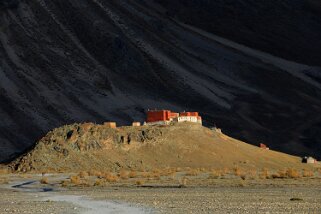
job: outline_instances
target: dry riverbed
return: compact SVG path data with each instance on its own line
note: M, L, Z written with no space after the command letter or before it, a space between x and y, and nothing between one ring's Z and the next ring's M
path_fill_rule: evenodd
M0 213L61 213L72 214L83 213L87 214L98 213L320 213L321 207L321 181L320 177L289 179L250 179L246 180L236 177L221 179L206 179L201 174L186 181L159 181L147 180L142 184L130 179L122 182L118 182L101 185L84 186L78 185L61 185L62 181L73 175L59 174L46 175L46 182L43 182L43 175L38 175L6 175L7 180L0 185L1 196L0 201Z

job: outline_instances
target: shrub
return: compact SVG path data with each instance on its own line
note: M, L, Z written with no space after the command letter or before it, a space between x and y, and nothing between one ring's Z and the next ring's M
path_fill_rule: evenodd
M313 177L314 176L314 172L310 170L304 169L302 175L304 177Z
M243 179L238 185L240 187L246 187L247 185L244 181Z
M289 177L287 175L287 171L285 170L280 170L276 173L272 174L272 176L271 177L275 179L281 179Z
M270 176L270 174L267 168L263 168L260 174L259 175L260 179L268 179Z
M223 175L230 174L231 173L231 169L225 167L222 171Z
M118 177L115 175L111 173L107 173L105 176L106 181L112 183L113 183L118 181Z
M67 187L68 186L68 182L69 181L65 180L61 182L62 187Z
M102 172L95 170L91 170L88 174L90 175L88 176L92 176L101 177L102 176Z
M238 167L236 167L232 170L234 171L234 175L237 176L241 176L243 173L241 169Z
M199 170L195 169L191 169L185 174L188 176L196 176L200 174Z
M84 178L90 175L88 174L90 173L83 171L82 171L77 175L81 178Z
M40 181L41 184L48 184L49 182L48 178L46 177L42 177L42 179Z
M128 174L129 178L133 178L137 177L137 172L133 171L132 171Z
M79 176L71 176L70 178L70 182L73 184L77 185L81 184L81 180Z
M257 177L257 171L253 169L247 172L247 174L249 179L256 179Z
M123 170L121 170L118 175L119 175L120 178L125 180L129 178L129 173L127 171Z
M287 176L287 171L285 170L279 170L278 173L279 177L282 178L286 178Z
M101 179L96 179L95 184L94 182L94 186L100 186L104 185L104 181Z
M155 180L159 180L161 176L160 173L152 173L151 177L155 179Z
M144 184L144 181L142 180L137 180L136 183L136 185L140 186Z
M182 168L178 167L174 170L177 172L181 172L182 170Z
M155 169L151 172L155 173L159 173L160 175L161 171L160 169Z
M188 179L185 177L184 177L179 181L180 187L186 187L187 185Z
M147 172L143 172L139 175L143 178L150 178L151 177L151 173Z
M199 171L201 172L205 172L208 171L204 168L200 168Z
M222 174L221 171L217 170L213 170L211 173L210 171L209 178L215 179L219 178Z
M289 168L291 169L287 169L286 173L288 178L297 178L301 177L300 173L295 169Z
M176 169L172 168L166 168L162 170L161 169L160 174L162 176L172 176L176 173Z

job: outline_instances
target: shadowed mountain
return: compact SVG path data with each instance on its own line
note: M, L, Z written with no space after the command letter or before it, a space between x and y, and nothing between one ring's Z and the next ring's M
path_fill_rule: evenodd
M116 121L120 124L128 124L134 120L144 121L144 111L149 108L167 108L175 111L194 110L201 112L207 126L219 125L229 135L254 144L264 142L274 149L298 155L308 154L317 156L321 154L320 128L321 120L321 76L318 58L321 49L320 40L312 40L320 37L320 28L316 27L321 17L316 10L311 10L301 1L285 1L276 5L278 14L282 12L286 15L294 7L303 11L294 18L282 19L277 26L283 30L279 32L273 23L268 21L271 16L260 15L264 5L268 6L275 1L258 3L244 0L234 4L221 1L162 1L162 5L154 1L104 0L31 0L27 1L0 1L0 26L0 160L10 159L31 146L48 131L55 127L70 123L90 121L98 123L109 120ZM250 17L243 17L235 15L233 20L231 15L241 11ZM237 25L230 25L234 21L238 20ZM253 29L243 30L251 25Z

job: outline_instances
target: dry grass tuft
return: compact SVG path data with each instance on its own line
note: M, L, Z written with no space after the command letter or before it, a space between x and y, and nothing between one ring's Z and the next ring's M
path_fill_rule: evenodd
M177 172L182 172L182 168L178 167L174 169L176 173Z
M153 169L151 174L161 174L162 170L158 169Z
M96 182L95 180L94 186L103 186L105 184L103 179L96 179Z
M128 175L129 178L133 178L137 177L137 172L133 171L131 171Z
M185 177L184 177L180 179L179 182L180 187L186 187L187 185L188 179Z
M137 186L142 186L144 183L144 181L142 180L137 180L136 183Z
M176 170L178 169L174 168L166 168L164 169L159 172L161 176L174 176L175 175L177 171Z
M161 174L156 172L151 173L151 176L149 176L155 180L159 180L161 178Z
M197 169L191 169L185 173L187 174L185 175L190 176L198 176L200 173L201 172Z
M310 170L304 169L302 173L302 177L313 177L314 176L314 172Z
M314 173L312 171L304 169L302 173L302 175L298 170L291 168L290 168L288 169L279 170L277 173L273 174L272 175L271 177L275 179L295 178L308 177L313 177L314 175Z
M49 184L49 181L47 177L42 177L42 179L40 181L41 184Z
M124 180L128 179L129 177L129 172L125 171L126 170L121 170L118 175L119 177L120 178Z
M223 167L222 174L222 175L226 175L231 173L231 170L225 167L224 169Z
M287 169L286 174L288 178L300 178L301 176L301 175L298 170L291 168L289 169Z
M199 171L201 172L205 172L208 171L204 168L199 168Z
M85 171L82 171L77 175L81 178L85 178L89 176L89 173Z
M112 173L105 173L104 177L106 181L110 183L114 183L118 181L119 181L119 180L118 176L117 176Z
M79 176L71 176L70 178L70 182L75 185L80 185L81 184L81 180Z
M283 179L288 177L287 174L287 170L285 169L281 170L278 171L278 172L271 175L272 178L277 179Z
M234 167L233 171L235 176L241 176L242 174L242 170L238 167Z
M61 182L61 186L63 187L67 187L69 183L67 180L65 180Z
M238 185L240 187L246 187L247 185L243 179Z
M256 170L252 169L253 170L249 170L247 173L247 177L252 180L256 179L258 174Z
M243 180L247 179L246 178L246 174L245 171L238 167L236 167L232 170L234 171L234 175L239 177Z
M259 178L262 179L269 179L270 177L270 173L268 169L267 168L263 168L261 172L259 174Z
M209 178L212 179L217 179L221 177L222 176L222 172L219 170L212 170L209 174Z
M90 176L92 176L101 177L103 173L99 171L95 170L91 170L88 174Z
M140 175L142 178L151 178L151 173L147 172L141 172Z

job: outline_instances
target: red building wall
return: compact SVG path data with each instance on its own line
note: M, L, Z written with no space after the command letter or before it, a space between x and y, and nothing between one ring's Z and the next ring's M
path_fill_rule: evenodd
M179 113L171 112L170 114L170 118L175 118L179 117Z
M195 117L199 116L199 113L197 112L182 112L181 111L180 116L197 116Z
M166 121L170 120L171 112L167 110L162 110L158 111L148 111L147 114L147 122L153 122L162 121Z

